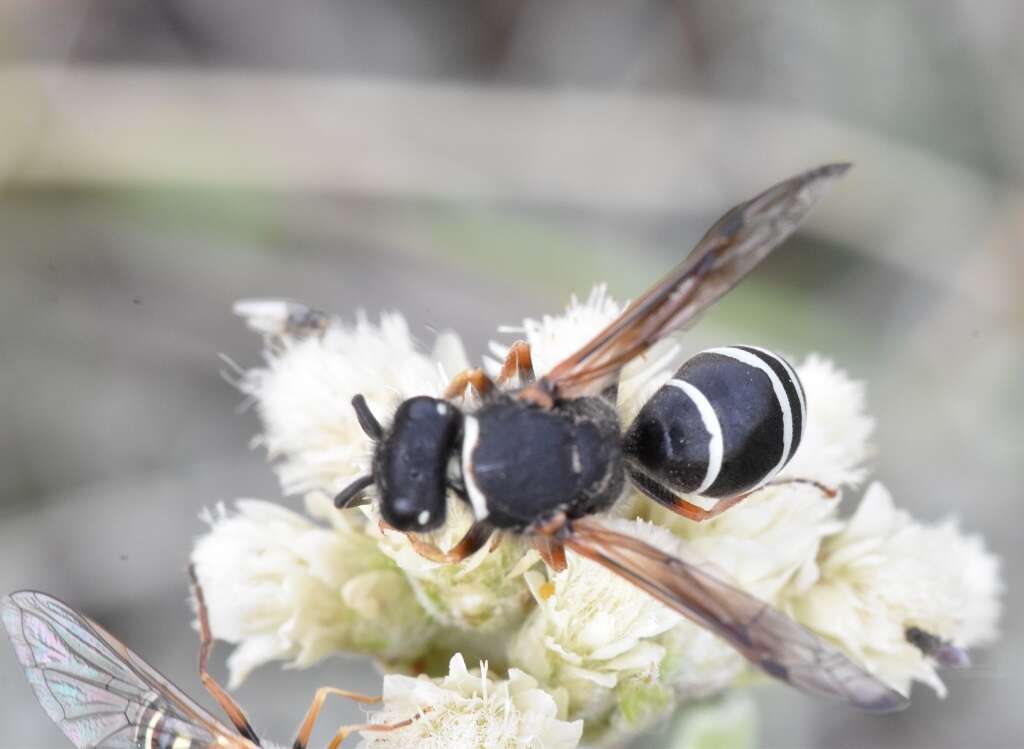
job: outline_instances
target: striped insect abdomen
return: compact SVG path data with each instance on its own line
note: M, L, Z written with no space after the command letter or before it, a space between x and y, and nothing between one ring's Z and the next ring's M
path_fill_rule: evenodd
M134 725L132 736L132 746L141 749L204 749L214 745L213 737L192 736L190 726L176 715L176 711L169 711L166 697L153 691L142 703L137 716L132 718Z
M630 465L677 492L714 497L730 497L750 490L773 478L791 458L799 444L806 417L806 400L793 366L774 353L751 346L734 346L706 350L689 359L661 389L646 403L626 433L623 450Z

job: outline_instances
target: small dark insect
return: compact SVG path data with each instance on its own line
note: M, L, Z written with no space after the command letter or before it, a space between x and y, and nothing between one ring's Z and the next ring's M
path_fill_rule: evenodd
M329 322L329 316L323 312L296 301L285 299L256 298L239 300L233 304L233 312L246 320L252 329L269 336L277 336L288 335L298 337L321 334L325 331Z
M915 626L910 626L905 631L905 639L920 650L923 655L932 659L941 666L952 668L964 668L970 666L970 659L966 651L949 641Z
M521 534L531 540L550 567L564 569L566 546L634 583L668 606L719 635L768 674L807 691L843 699L863 709L882 712L905 708L907 700L785 615L753 597L630 536L607 530L591 515L609 509L623 493L627 481L670 509L697 521L713 517L772 480L799 445L806 411L804 394L793 368L779 356L750 346L713 349L691 358L642 410L624 433L613 404L620 370L663 337L690 324L798 227L829 185L848 170L848 164L830 164L796 175L726 213L704 236L687 258L583 347L536 380L528 343L514 343L495 382L478 369L456 375L442 398L414 397L400 404L387 430L379 423L360 394L352 400L362 428L375 443L371 474L358 479L335 498L340 508L362 500L362 492L375 484L383 522L409 534L415 549L428 558L455 563L482 547L496 529ZM443 525L449 489L471 506L475 520L463 539L447 552L412 534ZM678 494L691 492L720 499L709 512ZM473 412L455 405L471 386L481 403ZM519 388L496 388L515 379Z
M200 628L199 675L204 686L224 710L233 727L222 724L97 623L43 592L19 591L5 597L0 604L3 622L18 658L41 706L77 749L254 749L263 746L243 711L205 668L213 644L201 589L192 572L193 588ZM328 696L335 695L370 705L381 699L329 687L319 688L292 744L293 749L305 749L321 707ZM328 746L335 749L354 731L390 731L412 724L412 719L392 724L366 724L343 726Z

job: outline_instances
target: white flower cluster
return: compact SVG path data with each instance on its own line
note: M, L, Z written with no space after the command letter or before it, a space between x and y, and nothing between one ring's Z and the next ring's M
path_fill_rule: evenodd
M361 316L353 327L332 318L315 334L290 333L267 322L270 306L249 323L273 334L267 338L266 366L246 372L240 385L257 403L264 426L262 439L287 493L306 493L309 518L264 502L241 501L235 513L219 512L192 555L207 593L214 635L238 645L229 662L234 685L259 664L278 658L302 666L339 651L372 655L388 668L421 676L385 676L385 707L372 720L387 723L415 717L403 730L365 733L362 746L569 747L632 735L683 703L720 692L747 675L747 664L733 649L604 568L569 552L565 571L553 573L517 538L506 537L455 566L421 558L403 534L383 529L372 507L337 512L328 498L368 470L371 447L349 402L361 392L385 424L400 400L418 394L439 395L448 378L468 365L456 336L441 334L430 357L418 351L401 316L387 314L378 325ZM926 527L895 508L885 488L873 483L851 516L840 514L840 501L805 483L768 486L712 521L691 523L633 492L602 522L695 564L787 612L905 694L915 679L944 692L933 662L905 637L912 626L963 648L983 644L996 636L1000 588L998 564L979 539L963 535L952 521ZM800 477L849 491L865 478L872 422L865 414L864 389L822 358L811 356L798 367L809 405L803 441L782 477ZM512 330L531 343L534 366L541 373L590 338L621 309L598 288L583 303L574 300L564 315L526 321ZM666 340L625 369L619 389L619 410L625 424L681 361L679 343ZM461 502L451 500L448 523L431 537L443 549L455 543L472 520ZM462 658L487 662L507 680L469 673ZM507 347L492 343L492 354L502 357Z
M416 678L400 675L385 676L383 687L383 709L372 715L375 724L400 724L412 719L410 725L397 732L365 732L360 749L394 748L399 749L450 749L454 747L484 747L488 749L572 749L579 744L583 727L583 720L565 721L566 698L556 690L552 693L540 688L537 680L515 668L509 669L507 680L494 680L488 677L486 662L472 672L468 670L461 653L451 657L447 676L433 680L423 676Z
M329 498L312 493L306 502L311 515L330 521L328 528L284 507L258 500L240 500L231 514L221 507L207 518L213 529L196 543L192 557L207 595L212 630L222 639L239 644L228 660L232 687L239 685L254 668L274 659L289 659L296 667L308 666L326 656L343 651L369 653L385 661L406 660L420 655L433 633L427 617L418 604L405 577L356 522L334 510Z
M384 314L379 324L371 323L361 314L351 328L332 320L321 335L269 337L265 353L266 367L249 370L240 381L240 388L254 400L266 428L257 443L265 447L277 470L283 489L289 494L321 490L333 494L348 484L351 478L366 472L371 449L352 411L351 400L355 394L363 394L374 413L391 413L404 398L422 394L439 395L449 376L469 366L460 340L452 333L440 334L430 357L417 349L403 317L397 314Z

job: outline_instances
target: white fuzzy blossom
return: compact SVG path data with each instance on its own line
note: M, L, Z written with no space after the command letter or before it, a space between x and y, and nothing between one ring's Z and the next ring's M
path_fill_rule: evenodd
M906 640L906 628L915 626L963 648L986 644L996 638L999 609L998 598L1001 589L998 560L987 551L979 536L965 536L952 519L936 525L916 524L907 513L896 508L888 491L880 483L870 485L856 512L843 529L825 541L819 557L820 578L795 598L794 612L801 621L842 644L845 649L896 689L908 694L912 680L923 681L943 696L946 691L933 662Z
M657 638L678 625L682 617L633 585L594 562L570 553L565 571L545 574L533 571L526 573L538 606L509 645L510 661L545 682L565 688L570 696L570 715L592 721L621 719L639 723L645 716L635 715L639 691L643 702L657 698L667 704L671 695L660 679L660 665L667 652ZM669 531L642 521L607 519L608 527L637 537L669 553L679 554L680 542Z
M440 395L449 378L469 365L457 336L439 335L430 356L420 352L400 315L384 315L378 325L361 316L351 327L322 314L301 334L290 329L282 311L302 317L302 305L249 303L239 309L267 339L266 364L243 375L240 386L255 402L264 425L261 437L286 493L309 493L307 510L319 522L270 504L245 500L234 514L220 514L193 552L217 637L239 644L230 660L233 684L260 663L281 658L300 666L337 651L366 653L395 668L439 677L386 676L384 709L372 715L374 723L414 720L399 731L363 733L362 747L574 747L584 734L591 744L627 738L658 718L686 712L685 746L702 746L703 736L730 735L724 746L751 745L754 722L749 705L701 699L724 691L749 675L748 664L734 649L610 571L569 551L564 572L547 570L526 542L511 535L453 566L420 557L405 535L382 527L374 507L337 512L328 497L368 470L372 445L359 426L350 399L361 392L385 426L400 401L416 394ZM669 552L788 612L903 693L915 679L944 691L934 664L904 636L911 625L966 648L995 638L1001 592L997 563L978 538L965 536L952 521L930 527L914 521L875 483L850 518L840 500L866 478L873 422L866 412L864 388L822 357L810 356L797 367L807 397L808 414L800 447L779 478L809 479L839 490L832 498L805 482L765 487L714 520L695 524L630 489L601 522ZM542 374L609 323L623 309L600 287L582 302L574 298L565 312L503 329L506 343L492 343L488 369L495 373L508 349L509 333L529 342L536 372ZM668 339L628 365L620 378L617 407L624 426L683 362L685 339ZM444 549L455 544L472 521L470 510L457 497L449 497L447 524L424 538ZM500 678L467 670L463 656L488 661ZM729 732L718 717L743 712L743 729ZM715 502L691 496L693 502L710 508Z
M503 326L499 329L506 334L517 334L530 345L532 362L536 372L543 374L577 350L619 315L624 307L608 296L604 285L594 288L582 303L575 295L561 315L544 315L540 319L526 318L518 326ZM677 359L680 348L672 339L665 339L628 364L620 374L618 399L624 423L628 423L647 399L671 373L671 364ZM491 341L490 350L499 359L486 359L485 364L492 374L496 374L509 347L497 341Z
M400 314L384 314L376 325L361 314L351 327L332 319L322 334L299 337L281 336L265 351L266 366L247 371L239 386L255 400L265 429L258 442L266 448L287 494L320 490L335 494L357 476L367 472L372 445L360 427L351 404L353 396L363 393L371 410L385 422L401 401L415 395L439 395L445 384L445 375L450 376L468 365L459 339L451 333L439 335L433 357L418 351L404 319Z
M433 624L418 605L404 577L359 526L335 511L331 528L317 524L297 513L266 501L238 500L234 514L222 508L209 518L212 528L196 545L191 558L206 594L212 631L218 638L238 644L228 660L232 686L239 685L255 667L272 660L288 659L293 666L305 667L326 656L344 651L366 653L387 661L412 658L423 650L433 631ZM323 515L325 497L311 497L312 512Z
M518 538L511 536L502 539L494 551L487 545L456 566L426 559L414 549L404 533L382 529L378 523L371 523L370 528L379 540L381 550L390 557L406 575L420 603L437 622L460 630L499 634L521 623L531 607L532 598L521 571L539 561L539 556ZM472 515L468 507L459 501L449 501L446 524L426 537L442 549L451 548L460 540L472 522Z
M831 362L817 355L810 355L796 368L805 392L809 411L800 446L790 462L783 471L782 476L812 478L836 489L859 484L866 475L866 462L873 452L870 439L874 429L874 421L867 413L864 383L852 379Z
M447 676L440 679L391 675L384 677L382 709L372 715L372 722L379 724L396 724L412 719L408 726L389 732L364 731L359 749L504 749L572 749L579 744L583 727L582 721L565 721L565 698L559 692L542 689L534 678L514 668L509 670L507 679L493 679L488 675L486 663L482 663L480 669L468 670L461 654L455 654L451 659Z
M500 327L502 332L516 334L530 344L532 362L537 373L547 372L563 359L569 356L619 314L623 307L607 295L604 285L594 288L583 303L574 295L561 315L544 315L540 319L526 318L521 325ZM501 343L493 342L490 347L493 354L502 359L508 349ZM491 369L496 369L498 362L490 360Z

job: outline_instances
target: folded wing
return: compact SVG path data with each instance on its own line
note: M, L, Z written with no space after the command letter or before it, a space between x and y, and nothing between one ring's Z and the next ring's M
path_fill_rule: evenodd
M743 591L721 581L703 571L636 538L607 529L592 517L573 521L572 531L564 541L567 547L630 581L685 617L719 635L754 664L770 675L809 693L843 700L863 710L882 713L900 710L910 704L907 699L859 666L844 654L775 608Z

